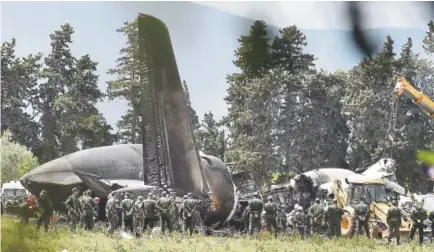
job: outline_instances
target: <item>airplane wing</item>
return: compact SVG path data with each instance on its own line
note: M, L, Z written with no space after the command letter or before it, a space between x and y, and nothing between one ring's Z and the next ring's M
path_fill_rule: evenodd
M103 180L98 176L93 174L80 171L74 171L74 172L82 181L85 186L91 190L94 195L105 198L113 189L109 184L109 183Z

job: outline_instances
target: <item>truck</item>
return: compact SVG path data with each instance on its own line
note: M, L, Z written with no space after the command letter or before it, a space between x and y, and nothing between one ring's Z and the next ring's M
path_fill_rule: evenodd
M358 174L346 177L343 181L336 178L333 184L334 196L339 206L344 210L344 214L341 223L342 236L353 236L356 231L356 222L354 208L361 200L363 194L365 203L369 205L370 211L370 219L369 224L371 237L380 237L385 238L388 233L387 214L388 210L391 206L386 187L387 181L377 178L372 178ZM402 212L401 228L400 232L405 233L409 232L412 224L410 216L406 212Z

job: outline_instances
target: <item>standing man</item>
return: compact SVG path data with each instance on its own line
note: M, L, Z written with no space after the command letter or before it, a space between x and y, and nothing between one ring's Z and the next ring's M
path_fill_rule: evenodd
M321 225L323 221L322 219L323 219L324 210L322 206L319 198L317 198L316 197L315 202L309 209L309 211L308 211L311 217L311 225L313 233L320 234L321 232Z
M38 208L41 209L41 213L36 222L37 228L38 230L43 222L44 228L46 232L48 231L48 227L50 220L51 217L53 213L54 209L50 198L49 198L46 190L42 190L40 194L40 196L37 201Z
M196 208L196 202L193 198L186 196L183 202L182 209L184 210L182 211L183 215L182 214L183 220L183 230L184 232L188 230L190 235L191 236L193 232L194 222L193 215Z
M395 199L392 202L392 207L388 209L387 218L387 223L389 227L388 243L390 243L392 238L395 237L397 241L397 245L401 244L400 243L400 231L399 231L401 223L401 210L397 207L398 203Z
M117 195L111 195L108 200L106 204L105 213L106 211L106 216L108 220L109 223L108 234L113 234L113 233L117 226L118 217L116 205L117 206L116 202L117 200Z
M261 225L261 214L263 210L263 202L259 197L258 193L255 193L255 198L251 199L249 202L249 216L250 214L249 221L249 231L250 235L253 235L255 229L257 229L260 233Z
M154 226L155 218L156 218L157 210L156 202L153 198L153 194L149 192L148 197L143 203L144 212L144 216L143 231L145 232L149 225L149 233L151 232Z
M424 226L423 222L428 218L427 213L425 209L423 209L422 205L423 204L419 203L416 205L416 209L412 211L411 216L413 223L410 234L410 241L412 241L416 232L416 229L419 233L419 244L422 245L423 241L423 234Z
M343 209L338 206L336 201L338 200L334 199L332 205L328 206L327 210L325 214L325 222L326 220L329 228L329 234L328 234L330 238L334 236L338 237L338 239L341 235L341 225L342 215L344 214Z
M83 216L84 228L86 230L90 230L93 228L94 222L93 220L94 210L97 205L95 201L91 196L91 192L92 191L88 190L83 193L83 197L81 201L82 204L81 204L83 212Z
M294 218L295 220L295 225L301 237L301 239L303 239L305 238L305 234L306 226L305 227L306 221L306 216L303 210L303 208L302 206L298 206L298 208L294 210L296 211Z
M169 197L169 193L167 193L157 201L157 208L159 209L160 215L160 226L162 234L164 234L166 226L169 230L170 234L172 231L172 225L170 217L170 211L173 206L172 202Z
M267 229L272 235L272 227L274 230L274 234L277 239L277 221L276 219L277 215L276 210L277 212L276 205L273 201L272 195L268 197L268 202L264 205L264 209L266 213L266 219Z
M143 199L143 197L139 195L131 210L133 218L133 223L136 236L136 237L140 237L141 233L143 230L143 226L145 215Z
M133 219L132 213L131 210L132 209L134 205L134 201L133 201L128 193L125 193L125 197L123 201L122 199L121 206L122 210L123 228L126 232L128 230L132 233L134 232Z
M75 233L76 226L78 221L80 220L82 211L81 205L78 196L79 192L78 188L74 187L72 190L72 195L69 196L65 202L66 207L68 211L68 216L70 217L71 225L71 231Z
M367 204L365 203L363 199L362 199L359 204L355 207L355 216L357 223L357 234L360 235L362 234L362 228L363 226L366 236L367 234L368 239L370 239L369 226L369 208Z
M433 242L434 240L434 209L432 212L431 210L429 217L428 217L431 222L431 242Z

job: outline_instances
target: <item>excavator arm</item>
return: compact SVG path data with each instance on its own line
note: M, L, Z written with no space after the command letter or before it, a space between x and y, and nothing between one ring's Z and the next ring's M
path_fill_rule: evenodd
M404 94L408 97L413 100L414 103L418 105L425 111L426 111L431 118L434 118L434 102L428 97L421 92L414 88L408 80L404 77L400 77L400 78L397 83L393 92L395 94L399 96L403 95Z

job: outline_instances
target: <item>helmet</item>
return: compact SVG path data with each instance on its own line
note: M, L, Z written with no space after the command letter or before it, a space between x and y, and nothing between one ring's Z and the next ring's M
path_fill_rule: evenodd
M46 195L47 193L47 191L46 190L42 190L40 193L40 195Z
M192 197L193 195L191 192L187 194L189 196L187 197Z
M188 195L184 195L183 198L183 199L187 199L188 197Z
M79 192L78 188L76 187L75 186L72 190L73 194L75 192Z
M294 206L294 209L298 209L299 207L298 203L297 205L296 203Z
M303 211L303 207L302 206L298 206L297 210L302 211Z
M315 203L320 203L320 199L318 198L316 198L315 201Z
M272 201L273 199L273 197L272 196L268 196L268 201Z
M143 200L143 197L142 196L138 196L137 201L139 201L139 202Z
M168 193L173 192L172 188L168 188L167 191L170 192Z

